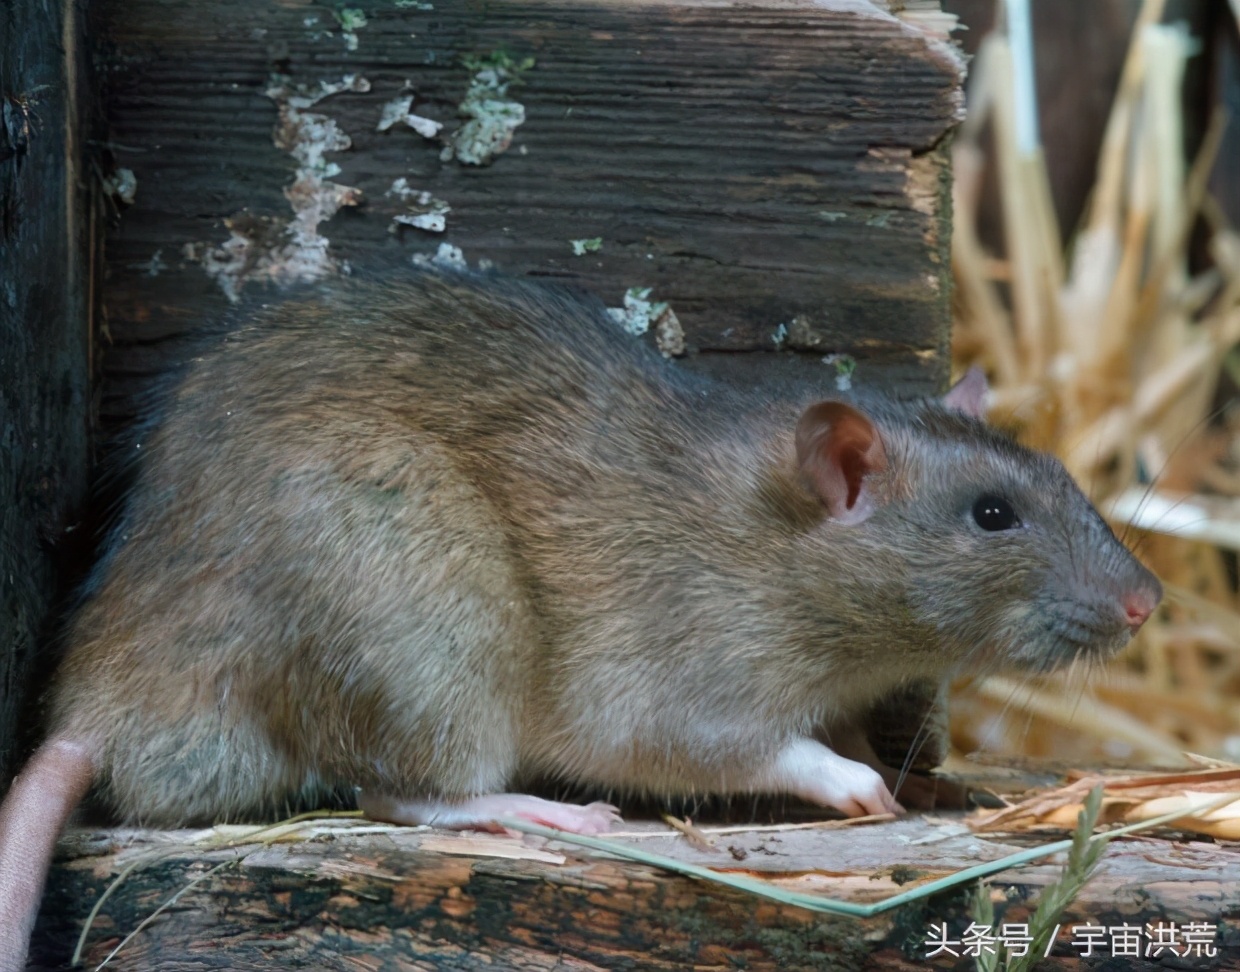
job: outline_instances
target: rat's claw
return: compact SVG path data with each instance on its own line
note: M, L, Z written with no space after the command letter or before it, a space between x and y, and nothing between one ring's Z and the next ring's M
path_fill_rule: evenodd
M889 814L904 814L904 809L894 798L879 774L871 770L873 778L866 778L852 794L854 805L859 807L859 812L844 811L850 816ZM842 806L835 808L843 810Z

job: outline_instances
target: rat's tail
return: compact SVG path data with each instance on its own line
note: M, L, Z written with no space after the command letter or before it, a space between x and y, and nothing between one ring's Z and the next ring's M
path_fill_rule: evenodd
M52 738L43 744L14 781L0 809L0 972L21 972L24 968L29 939L39 907L43 886L57 839L70 814L89 789L95 774L95 760L89 747L83 743L62 738Z

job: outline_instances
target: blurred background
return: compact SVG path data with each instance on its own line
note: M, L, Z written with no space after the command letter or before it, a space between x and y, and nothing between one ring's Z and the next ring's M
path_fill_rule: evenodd
M980 363L992 380L991 421L1014 430L1023 441L1058 454L1112 523L1165 582L1167 599L1124 655L1100 672L1075 669L1042 680L974 679L955 686L952 712L953 763L963 770L961 754L1005 751L1075 764L1136 763L1170 766L1211 760L1240 761L1240 601L1237 597L1237 553L1240 549L1240 92L1240 0L943 0L968 30L956 34L971 56L967 120L954 144L954 371Z

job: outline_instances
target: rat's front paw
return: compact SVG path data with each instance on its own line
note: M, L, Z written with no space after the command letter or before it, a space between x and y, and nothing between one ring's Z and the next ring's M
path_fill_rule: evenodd
M902 814L904 810L891 794L881 775L869 766L842 757L820 743L809 739L797 739L788 744L779 754L769 778L774 788L788 792L814 803L839 810L849 816L888 814Z
M881 775L869 767L840 758L844 762L852 763L849 767L834 770L829 778L819 780L817 786L811 785L809 791L802 794L805 798L840 811L850 817L883 814L902 814L904 810L891 794Z

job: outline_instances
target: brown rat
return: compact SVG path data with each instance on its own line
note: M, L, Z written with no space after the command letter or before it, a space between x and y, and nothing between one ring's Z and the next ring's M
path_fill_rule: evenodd
M470 827L512 814L590 833L610 826L610 806L577 807L503 794L537 776L656 794L786 792L854 814L898 809L877 770L836 754L814 735L857 749L855 723L876 701L904 686L986 666L1038 671L1118 651L1159 601L1160 585L1115 538L1057 461L1022 448L978 420L985 380L973 373L941 400L901 401L879 394L790 403L779 393L737 390L688 373L622 333L593 302L529 283L424 274L380 285L342 283L320 296L267 307L196 360L168 400L163 418L134 445L144 462L124 515L68 632L68 651L50 695L50 738L16 782L0 815L0 969L17 968L53 840L90 781L124 820L161 826L266 815L330 788L360 787L362 807L384 818Z

